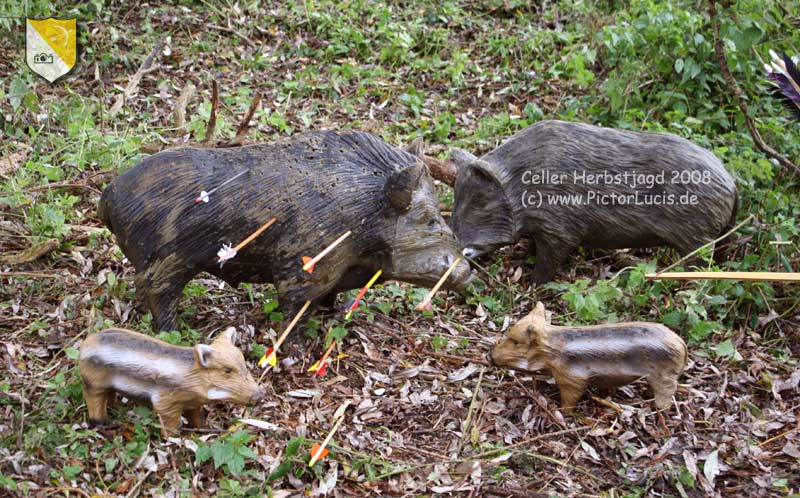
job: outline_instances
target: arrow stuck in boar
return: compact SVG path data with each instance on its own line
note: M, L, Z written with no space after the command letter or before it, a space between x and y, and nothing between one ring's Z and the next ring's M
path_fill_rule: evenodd
M220 267L222 267L225 262L236 256L239 251L257 237L268 228L276 221L276 218L272 218L266 223L241 242L234 247L224 244L217 254Z
M219 189L231 182L247 173L250 170L245 170L229 179L224 182L223 183L207 192L205 190L201 191L199 195L195 200L195 204L206 203L210 202L210 195Z
M349 236L353 233L349 230L341 236L332 243L316 256L314 258L310 258L305 255L302 259L304 264L303 266L303 270L312 273L315 265L317 263L343 241Z
M457 257L435 285L428 293L421 303L417 306L417 310L421 311L424 309L430 309L431 300L435 294L447 279L452 272L459 263L461 261L461 257Z

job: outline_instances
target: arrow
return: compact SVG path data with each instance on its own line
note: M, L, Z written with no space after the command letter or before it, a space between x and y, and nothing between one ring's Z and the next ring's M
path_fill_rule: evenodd
M646 279L651 280L657 279L680 280L730 280L753 281L769 281L800 282L800 273L782 272L737 272L719 271L717 272L672 272L649 274L645 275Z
M208 203L210 200L210 195L219 189L236 179L249 172L249 170L245 170L227 180L218 186L214 188L207 192L203 190L200 194L195 200L196 204L204 203Z
M361 299L380 276L382 274L382 270L380 268L367 283L359 292L352 303L348 308L345 317L345 319L349 320L352 314L358 307L359 303Z
M349 236L353 233L349 230L341 236L332 243L316 256L313 258L309 258L306 256L302 257L303 264L303 270L312 273L315 265L317 263L326 255Z
M266 363L270 366L274 367L277 363L277 359L276 352L282 343L297 323L300 318L310 305L311 301L307 300L299 311L295 316L281 335L274 344L274 346L267 351L258 362L258 366L262 366ZM262 380L268 369L266 369L260 380Z
M227 244L223 244L222 248L217 252L218 260L221 269L225 262L231 259L237 255L239 251L257 237L268 228L276 221L276 218L272 218L266 223L233 248Z
M345 410L349 404L349 401L345 401L345 403L336 410L335 416L338 415L338 418L331 430L321 445L316 448L316 451L312 445L312 455L309 463L309 467L313 467L316 462L327 454L325 448L332 438L335 432L339 427L345 418Z
M461 260L461 256L457 257L435 285L428 293L423 300L417 307L418 312L424 309L431 309L431 301L433 297L455 268Z
M327 360L333 349L336 344L336 340L334 339L326 351L320 359L311 366L308 370L310 372L314 372L321 377L323 376L327 368Z

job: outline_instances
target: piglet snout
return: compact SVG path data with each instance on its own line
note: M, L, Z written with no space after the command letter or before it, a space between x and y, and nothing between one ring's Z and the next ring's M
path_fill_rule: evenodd
M251 396L251 402L256 402L260 401L264 399L265 393L263 389L259 388L257 388Z

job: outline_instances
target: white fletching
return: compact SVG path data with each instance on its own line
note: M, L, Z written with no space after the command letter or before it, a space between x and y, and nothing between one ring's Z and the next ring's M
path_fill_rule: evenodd
M227 244L223 244L222 248L218 252L217 254L220 265L221 268L227 260L231 259L236 256L237 252L233 247Z
M200 194L199 198L202 202L207 203L210 201L208 192L204 191L201 191Z

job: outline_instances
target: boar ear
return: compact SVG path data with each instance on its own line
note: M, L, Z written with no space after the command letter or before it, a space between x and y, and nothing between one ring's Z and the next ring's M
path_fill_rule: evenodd
M219 334L215 340L226 340L232 343L236 343L237 335L235 327L228 327L223 331Z
M408 153L422 160L423 160L424 156L424 141L420 136L411 142L406 146L404 150Z
M385 194L394 208L401 212L405 212L410 209L412 200L413 193L419 182L425 170L425 166L420 162L416 162L401 170L391 174L384 187Z
M214 352L213 348L211 346L203 344L197 344L194 349L194 353L195 359L198 364L204 368L208 368L210 366L211 358Z
M463 168L473 163L479 159L469 152L459 148L450 148L450 156L457 169Z
M471 165L463 170L471 173L478 179L489 183L499 185L500 181L496 175L490 163L480 159L476 159Z

